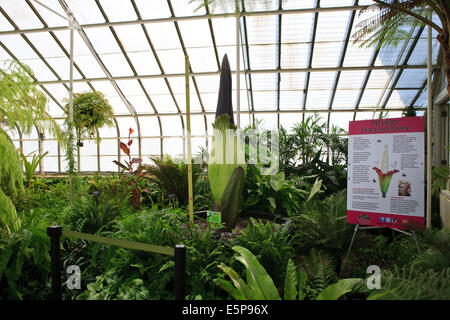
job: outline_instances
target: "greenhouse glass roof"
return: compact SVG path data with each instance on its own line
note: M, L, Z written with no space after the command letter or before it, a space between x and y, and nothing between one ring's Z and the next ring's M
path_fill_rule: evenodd
M233 73L233 105L236 110L236 22L233 1L228 5L198 8L198 2L182 0L0 0L0 62L16 59L30 66L40 87L49 97L49 112L61 125L64 120L64 106L69 95L70 35L67 17L71 12L77 25L74 41L74 92L98 90L102 92L114 108L116 127L99 129L100 143L85 140L80 152L81 171L117 171L117 166L111 162L119 155L118 139L126 139L130 127L136 132L132 135L139 140L139 146L132 151L144 158L151 155L183 154L185 147L184 138L186 125L185 70L185 55L189 55L191 120L193 152L208 145L217 102L220 63L224 54L228 55ZM358 12L373 2L365 0L286 0L262 1L241 1L240 30L241 34L240 69L240 92L241 128L258 119L262 120L265 128L290 127L315 111L328 124L348 129L348 121L373 118L380 111L389 111L389 117L399 117L403 108L409 106L426 107L427 29L422 27L404 27L408 36L395 47L361 48L353 40L358 22L368 17ZM44 151L49 151L44 164L45 171L64 171L65 160L57 141L47 134L41 138ZM21 146L26 154L38 149L39 133L24 137L18 132L9 131L17 146ZM439 46L433 30L432 58L434 69L438 69Z

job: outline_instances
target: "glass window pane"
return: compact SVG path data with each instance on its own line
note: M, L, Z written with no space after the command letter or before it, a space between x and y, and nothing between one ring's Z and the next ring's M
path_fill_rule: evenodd
M348 131L349 125L349 121L353 121L353 118L354 112L334 112L336 113L331 112L330 116L330 120L329 127L330 129L333 125L345 130Z
M105 138L100 140L100 153L102 159L105 156L113 156L117 158L118 144L117 139L109 139Z
M112 161L117 160L117 156L102 156L100 159L100 165L101 171L106 172L117 172L118 170L118 166Z
M142 139L142 151L143 157L156 156L154 155L159 156L160 154L160 146L161 140L158 138L155 138L151 139ZM148 163L151 162L147 159L144 159L144 162Z
M179 116L168 116L164 117L161 117L163 136L183 136L183 129L181 124L181 120Z
M160 136L160 127L157 116L150 116L148 117L139 117L139 119L141 130L141 134L143 137L150 136Z
M101 5L105 12L110 22L111 21L121 21L136 20L137 18L136 14L131 3L127 1L120 1L100 0Z
M50 156L57 156L58 154L58 145L57 141L51 140L44 140L43 143L43 153L48 152L48 155L45 157Z
M129 130L130 128L134 130L134 133L130 137L134 138L138 137L137 126L134 118L132 117L117 117L116 119L118 123L120 131L120 135L122 139L127 139L129 134Z
M42 165L43 163L43 168L45 172L58 172L59 167L58 163L59 161L57 156L51 156L47 155L41 162Z
M181 138L164 138L163 141L163 150L164 154L167 154L176 157L183 157L184 154L183 149L183 139Z
M81 156L80 159L80 170L83 171L93 172L98 170L98 166L97 157L93 156Z

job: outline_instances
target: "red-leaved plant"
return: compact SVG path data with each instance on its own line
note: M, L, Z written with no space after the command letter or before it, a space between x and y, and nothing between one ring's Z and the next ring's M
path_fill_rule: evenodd
M120 149L128 156L128 160L126 160L122 163L116 160L112 161L122 169L121 173L127 172L127 175L122 176L123 178L130 187L131 192L131 196L130 200L132 205L138 210L140 209L141 196L142 192L149 193L151 192L146 188L142 188L141 184L141 180L147 173L144 166L142 164L142 158L132 158L130 150L133 141L130 137L134 132L133 128L129 128L128 142L126 144L120 141Z

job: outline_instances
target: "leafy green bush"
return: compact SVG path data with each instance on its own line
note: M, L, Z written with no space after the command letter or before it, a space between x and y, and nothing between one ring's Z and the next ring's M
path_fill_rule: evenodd
M271 222L261 222L255 219L251 218L246 228L233 242L232 245L236 245L244 247L251 251L264 266L269 274L274 280L276 284L280 285L282 282L288 260L293 257L294 248L291 245L291 237L287 229L283 229L283 227Z
M215 281L217 285L229 293L234 299L241 300L280 300L280 293L278 289L271 278L255 256L246 248L239 246L234 246L232 249L238 253L236 259L244 265L246 270L246 282L242 279L236 271L222 263L218 266L232 281L232 283L222 278L217 278ZM307 275L301 270L297 271L291 259L287 265L285 282L284 287L284 299L289 300L303 300L306 296L304 292L307 281ZM316 300L336 300L345 294L352 291L352 287L361 282L361 279L343 279L324 288L313 298Z
M342 255L347 248L352 236L354 227L346 222L346 191L342 191L327 197L323 200L310 201L303 204L302 213L296 216L291 217L293 223L295 235L295 244L300 251L308 252L312 248L319 248L324 250L336 257Z
M7 299L48 299L49 289L48 283L50 270L49 243L44 223L32 212L29 216L24 217L21 229L8 235L4 233L0 234L0 300Z
M370 300L450 300L450 268L445 268L439 271L431 270L419 270L412 266L409 268L395 268L392 270L383 270L381 274L381 289L374 290L368 298Z

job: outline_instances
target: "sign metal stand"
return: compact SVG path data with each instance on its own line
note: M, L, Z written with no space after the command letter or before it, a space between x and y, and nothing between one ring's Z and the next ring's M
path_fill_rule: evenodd
M379 229L383 228L385 227L373 226L361 226L360 224L356 224L352 238L348 249L346 255L342 264L340 273L339 278L341 277L346 263L352 247L356 234L358 230ZM392 228L390 229L407 235L412 236L415 242L418 253L420 254L420 249L418 243L417 236L416 238L416 233L412 230L409 232L400 229Z

